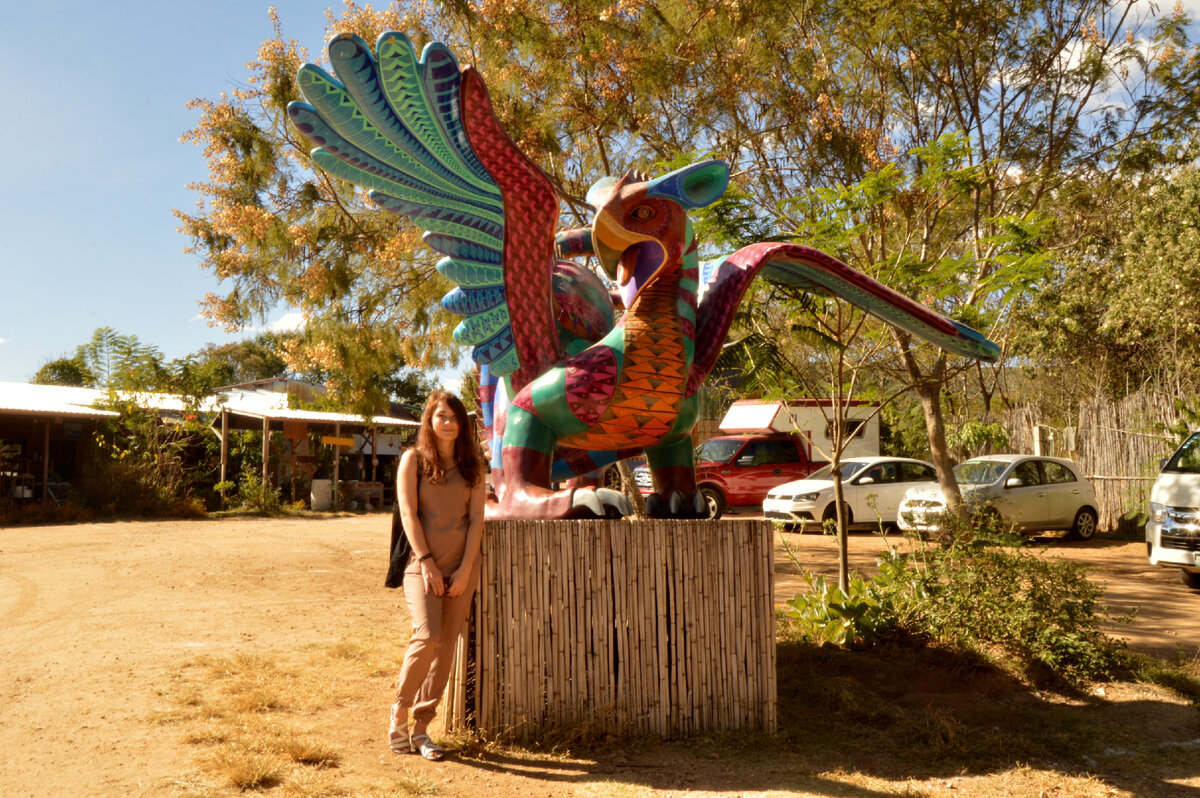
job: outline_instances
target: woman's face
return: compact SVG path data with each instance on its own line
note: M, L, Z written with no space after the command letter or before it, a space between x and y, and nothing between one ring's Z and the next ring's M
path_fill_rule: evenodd
M440 402L431 416L431 425L435 438L440 441L453 443L456 439L459 431L459 423L456 414L445 402Z

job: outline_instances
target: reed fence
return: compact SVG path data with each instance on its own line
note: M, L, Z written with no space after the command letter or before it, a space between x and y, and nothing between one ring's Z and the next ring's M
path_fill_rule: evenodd
M773 581L773 530L767 522L746 520L706 521L590 521L487 523L484 536L481 582L471 618L461 638L444 711L449 728L470 727L488 737L503 736L527 740L557 729L670 739L713 730L758 729L773 731L777 723Z
M1136 534L1143 524L1150 490L1161 459L1168 457L1180 440L1165 430L1180 421L1175 394L1145 390L1115 401L1099 396L1080 402L1069 420L1072 434L1068 435L1065 428L1052 426L1054 437L1044 454L1072 458L1088 477L1096 491L1100 529L1128 535ZM1034 426L1048 423L1033 406L1020 406L1009 409L1001 418L1009 431L1011 452L1034 452Z

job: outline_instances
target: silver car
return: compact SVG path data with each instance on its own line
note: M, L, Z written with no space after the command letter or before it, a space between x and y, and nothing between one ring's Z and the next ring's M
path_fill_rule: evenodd
M977 457L963 462L954 469L964 502L988 503L1007 522L1024 531L1065 530L1072 538L1084 540L1092 538L1097 530L1098 513L1094 489L1071 460L1027 455L1006 454ZM935 532L947 505L941 487L935 484L914 488L908 492L900 505L898 523L905 532Z

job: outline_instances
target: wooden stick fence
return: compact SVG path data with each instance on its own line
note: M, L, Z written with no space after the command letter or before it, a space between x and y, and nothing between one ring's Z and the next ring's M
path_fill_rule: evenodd
M773 591L773 532L765 521L651 521L574 521L489 523L485 529L481 581L472 616L460 640L443 715L449 728L474 728L486 736L504 735L527 740L555 727L669 739L712 730L747 729L775 730L777 721Z

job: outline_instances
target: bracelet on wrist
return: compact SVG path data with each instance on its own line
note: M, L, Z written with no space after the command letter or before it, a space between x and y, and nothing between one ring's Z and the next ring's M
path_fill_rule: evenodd
M425 560L433 558L432 553L427 553L420 557L418 561L420 563L425 561Z

